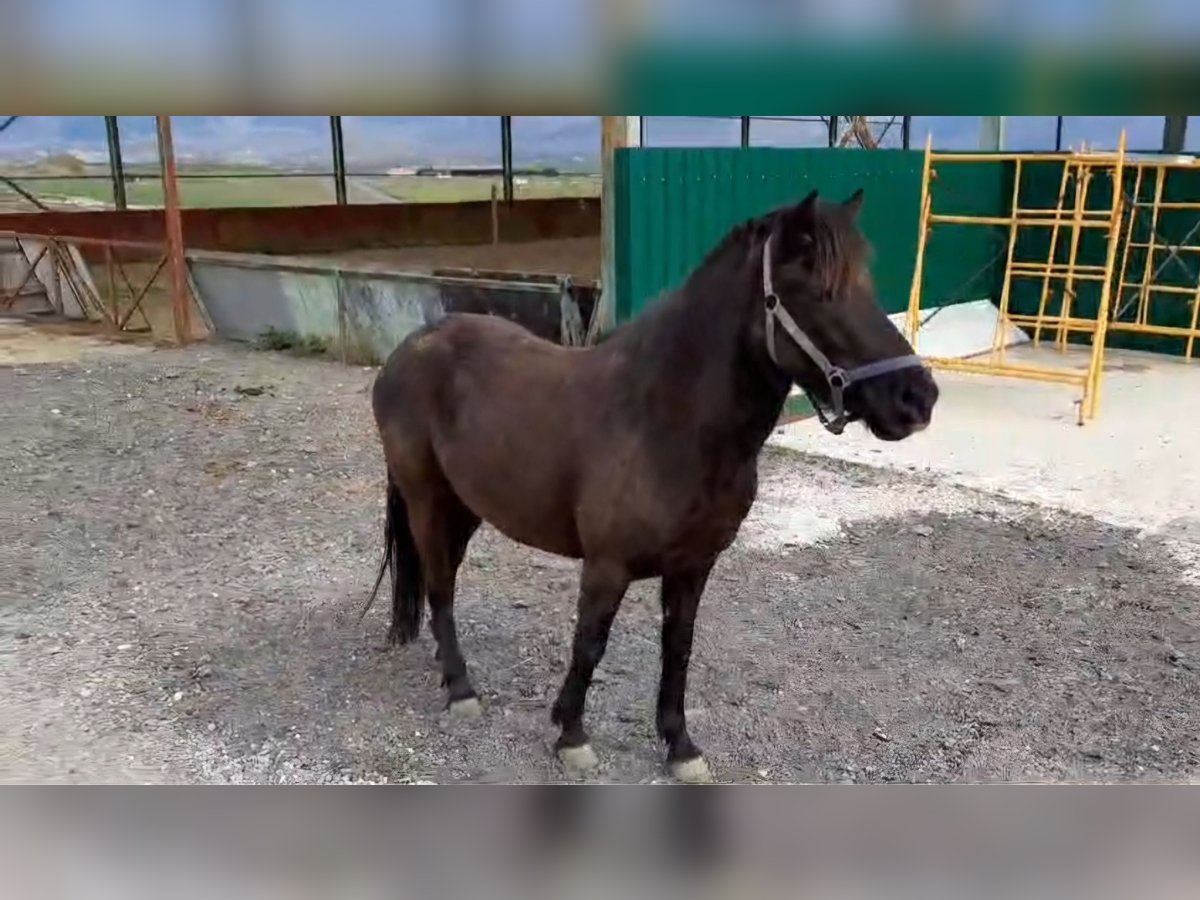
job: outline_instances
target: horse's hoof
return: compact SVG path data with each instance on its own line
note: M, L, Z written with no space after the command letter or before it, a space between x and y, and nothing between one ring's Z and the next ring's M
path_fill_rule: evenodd
M577 747L563 747L558 750L558 757L564 768L573 773L586 773L595 769L600 762L589 744L584 744Z
M470 697L460 700L451 702L449 706L449 711L452 717L462 720L470 720L479 718L482 714L482 707L478 697Z
M710 784L715 781L706 760L702 757L697 757L693 759L672 763L669 768L672 776L676 781L685 784Z

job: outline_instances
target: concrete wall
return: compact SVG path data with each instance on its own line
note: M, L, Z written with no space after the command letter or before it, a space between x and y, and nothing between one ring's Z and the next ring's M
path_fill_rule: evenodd
M521 281L498 278L461 278L389 271L381 266L331 267L318 262L256 255L198 251L188 254L192 276L218 336L236 340L256 340L270 329L302 337L315 337L327 342L333 355L361 363L381 362L410 332L451 312L487 313L516 321L540 336L563 344L580 341L595 305L596 289L553 278Z
M392 204L269 208L188 209L183 212L185 238L188 248L249 253L297 254L384 247L486 243L492 239L492 213L490 201L454 203L398 203ZM108 238L159 243L165 238L163 216L160 210L124 210L0 214L0 231L53 235ZM527 199L499 207L500 236L505 243L600 235L600 201L596 198Z

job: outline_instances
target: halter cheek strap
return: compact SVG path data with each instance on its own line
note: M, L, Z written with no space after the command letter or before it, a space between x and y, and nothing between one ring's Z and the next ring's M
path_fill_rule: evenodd
M763 252L763 286L765 305L767 350L772 362L786 373L777 356L776 343L776 327L782 328L800 351L807 355L823 376L829 388L831 411L827 413L808 388L801 384L801 388L812 404L823 426L833 434L839 435L852 419L847 415L844 404L844 393L851 384L904 369L920 367L924 364L918 356L908 355L875 361L848 371L832 363L797 323L782 303L773 285L771 258L771 238L767 238Z

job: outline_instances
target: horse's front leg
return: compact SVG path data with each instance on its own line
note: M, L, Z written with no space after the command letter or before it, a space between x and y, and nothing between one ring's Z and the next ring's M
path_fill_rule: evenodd
M712 567L712 562L691 571L664 575L661 586L662 624L662 673L657 709L657 726L659 735L668 745L668 767L677 780L690 783L707 783L713 779L700 749L693 743L688 733L685 714L685 699L695 620L700 600Z
M594 671L604 654L612 624L630 582L629 575L623 566L585 561L582 573L576 627L570 668L553 709L552 720L563 729L556 746L560 759L569 770L585 771L595 767L598 762L589 744L583 721L585 701Z

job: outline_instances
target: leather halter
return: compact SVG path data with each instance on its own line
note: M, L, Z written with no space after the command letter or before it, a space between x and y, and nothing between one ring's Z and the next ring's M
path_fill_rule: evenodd
M771 261L771 238L768 238L763 248L763 285L765 304L767 352L774 364L791 377L780 363L776 351L775 330L777 323L804 354L808 356L824 377L830 391L831 412L827 413L808 388L801 384L801 388L812 404L823 426L831 433L839 436L853 418L847 415L844 405L844 393L851 384L904 369L924 366L921 358L913 354L871 362L848 371L832 363L797 323L784 306L774 288Z

